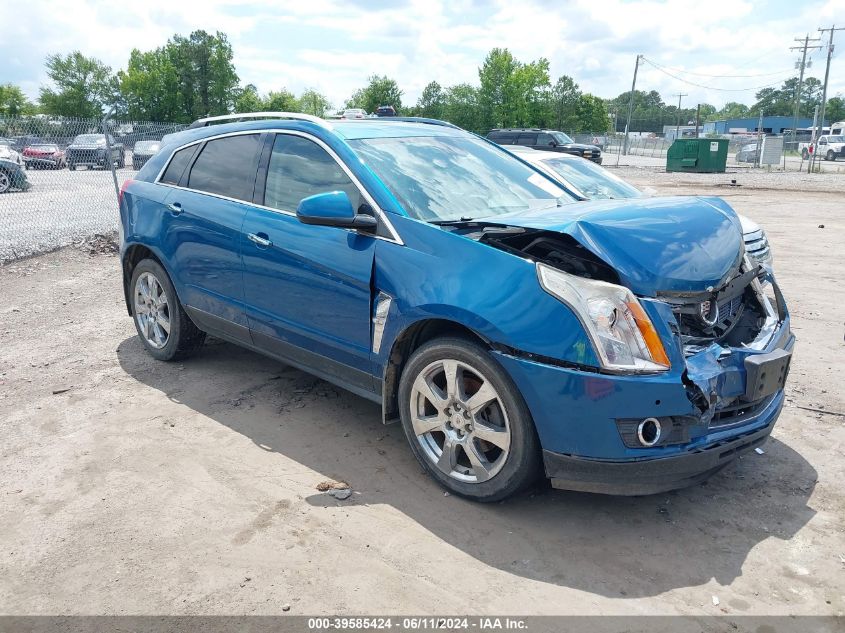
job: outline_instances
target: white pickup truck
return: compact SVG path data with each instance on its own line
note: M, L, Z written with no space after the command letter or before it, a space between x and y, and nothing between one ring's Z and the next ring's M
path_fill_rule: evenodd
M819 137L817 144L818 150L817 156L829 161L835 161L836 159L845 157L845 135L823 135ZM802 144L801 153L802 151L802 158L807 159L816 151L813 143Z

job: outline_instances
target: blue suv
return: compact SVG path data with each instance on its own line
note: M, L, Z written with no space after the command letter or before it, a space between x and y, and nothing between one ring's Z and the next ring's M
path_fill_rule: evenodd
M697 483L766 440L779 414L794 340L785 303L771 272L745 256L739 219L718 197L586 201L494 143L440 121L399 117L331 122L301 114L263 113L205 119L171 138L123 188L120 201L122 265L126 304L146 351L163 362L184 357L201 346L206 334L267 354L381 404L385 423L400 420L415 456L436 481L455 494L481 501L499 501L526 486L542 472L559 488L615 494L650 494Z

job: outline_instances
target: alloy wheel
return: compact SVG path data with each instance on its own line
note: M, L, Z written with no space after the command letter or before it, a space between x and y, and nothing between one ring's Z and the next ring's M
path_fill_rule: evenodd
M10 188L11 182L9 177L7 173L3 171L0 171L0 193L4 193Z
M152 348L161 349L166 345L169 338L171 325L170 308L163 286L152 273L145 272L137 278L134 291L134 311L139 330L146 341Z
M452 359L442 359L429 364L417 376L411 389L410 409L413 432L426 458L442 472L455 480L467 483L480 483L494 477L506 463L511 447L511 430L507 414L501 398L492 383L478 370L464 362Z

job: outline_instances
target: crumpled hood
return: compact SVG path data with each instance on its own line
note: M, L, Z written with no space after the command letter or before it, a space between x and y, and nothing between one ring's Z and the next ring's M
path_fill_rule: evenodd
M737 215L727 203L716 197L667 197L617 200L603 200L580 202L555 208L501 215L489 219L490 223L552 231L567 234L615 269L624 285L639 295L653 296L659 292L697 292L719 287L735 273L741 261L743 250L742 229Z

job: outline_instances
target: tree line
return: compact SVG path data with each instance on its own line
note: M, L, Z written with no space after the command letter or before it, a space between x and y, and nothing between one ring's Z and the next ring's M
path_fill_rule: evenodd
M42 86L36 103L31 102L19 87L11 84L0 85L0 115L18 116L36 114L80 118L98 118L110 110L115 117L139 121L187 123L202 117L238 112L267 111L294 111L325 117L336 108L322 93L309 88L297 96L283 86L262 95L254 84L242 85L233 63L233 50L225 33L197 30L187 36L173 35L165 45L149 51L131 50L126 68L115 72L101 61L76 51L66 55L50 54L44 62L51 85ZM360 108L373 113L380 105L392 105L400 115L444 119L466 129L482 133L497 127L538 127L560 129L571 133L624 131L630 91L607 100L583 91L571 76L562 75L552 82L549 60L520 61L506 48L493 48L478 69L478 82L443 86L434 80L425 86L415 104L401 102L404 94L395 78L374 74L339 107ZM754 105L730 102L720 109L701 103L700 120L792 114L797 78L790 78L779 88L764 88L757 93ZM634 91L632 131L662 133L664 125L686 124L695 120L696 107L681 108L664 102L658 91ZM821 83L813 77L805 79L802 89L801 114L809 117L821 99ZM845 119L845 105L839 96L827 101L827 118L832 121Z

